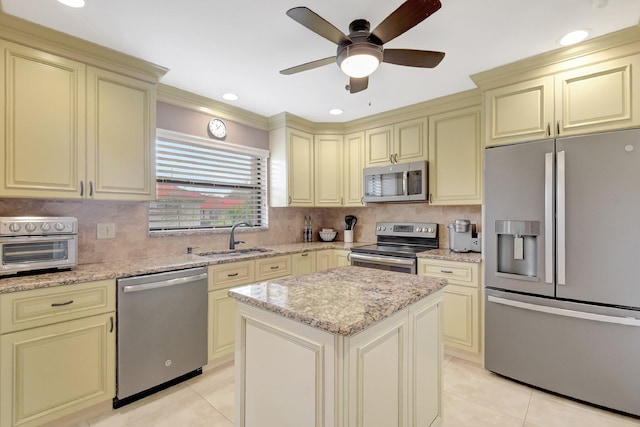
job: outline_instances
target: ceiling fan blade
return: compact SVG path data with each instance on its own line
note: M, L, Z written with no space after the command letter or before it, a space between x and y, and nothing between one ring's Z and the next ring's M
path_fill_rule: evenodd
M402 34L424 20L429 16L441 8L441 4L439 0L407 0L386 18L372 31L371 36L375 36L378 40L384 44Z
M336 56L333 56L322 59L310 62L296 66L285 69L280 71L280 74L289 75L309 70L316 68L336 62Z
M445 52L430 51L407 49L385 49L383 52L383 62L399 65L426 68L432 68L436 66L441 62L445 55Z
M358 78L350 77L349 83L349 87L350 93L356 93L364 90L367 89L368 85L368 80L369 80L368 76L366 77Z
M312 31L334 43L339 44L350 39L337 28L320 16L306 7L295 7L287 11L286 14L297 22L306 27Z

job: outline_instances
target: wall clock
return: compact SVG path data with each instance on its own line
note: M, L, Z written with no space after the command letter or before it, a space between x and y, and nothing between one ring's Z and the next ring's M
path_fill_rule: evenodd
M227 132L225 123L221 120L216 118L212 118L209 123L208 128L211 135L217 138L223 138L226 136Z

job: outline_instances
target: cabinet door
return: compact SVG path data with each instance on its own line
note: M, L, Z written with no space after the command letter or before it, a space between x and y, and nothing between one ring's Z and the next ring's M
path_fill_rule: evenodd
M89 197L101 199L153 200L155 196L155 178L153 146L155 135L155 88L152 84L92 67L87 68L87 178L89 182Z
M555 80L556 115L558 135L563 136L631 127L640 125L640 88L638 84L640 80L640 55L623 58L577 69L558 74Z
M349 338L348 399L348 426L391 426L396 427L407 426L407 377L409 344L407 310L402 310L384 321Z
M115 396L115 346L114 313L104 314L3 335L0 339L0 375L4 379L0 384L0 425L5 426L36 426L98 403L109 401Z
M364 157L364 132L358 132L344 137L344 155L343 178L343 188L344 206L364 206L363 197L363 179Z
M209 321L209 344L208 342L209 355L208 359L213 360L228 354L233 353L235 345L235 327L236 301L228 296L228 289L215 290L209 293L208 315Z
M333 250L334 256L333 255L334 261L334 266L337 267L346 266L350 265L349 255L350 251L348 250L339 250L335 249L337 250Z
M0 152L0 163L4 169L0 176L0 194L4 196L62 198L80 198L80 184L85 175L85 66L74 61L8 42L1 42L0 64L2 100L0 104L0 132L3 136L4 145Z
M480 106L440 114L429 117L429 180L430 202L435 205L482 204L481 190L482 164L482 144L481 139Z
M289 206L314 206L314 152L313 135L293 129L287 129L288 151L288 157L286 166L288 171Z
M393 143L393 126L385 126L365 131L365 158L366 166L374 166L383 165L391 163L394 152Z
M316 271L316 252L303 252L303 253L292 254L292 276L296 276L304 274L308 274Z
M324 250L316 252L316 271L323 271L328 269L332 267L333 250Z
M479 335L478 290L462 286L449 284L444 290L443 327L443 337L446 345L470 352L475 353L479 353Z
M394 124L394 163L422 160L428 160L428 155L426 137L427 123L425 119L417 119Z
M486 131L485 140L487 146L541 139L549 136L554 132L552 124L554 116L554 79L552 75L536 79L490 90L485 93L485 127Z
M343 173L343 137L336 135L316 135L314 139L315 167L315 205L322 207L343 206L343 185L342 181Z
M291 255L282 255L284 256L279 256L257 259L255 262L255 268L256 272L255 277L255 281L265 281L286 276L291 275Z

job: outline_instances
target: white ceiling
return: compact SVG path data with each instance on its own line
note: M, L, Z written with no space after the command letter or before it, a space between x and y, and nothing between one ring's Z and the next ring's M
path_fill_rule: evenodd
M344 89L347 79L335 64L289 76L280 75L278 70L334 55L336 46L292 20L285 13L290 7L307 6L347 34L350 21L359 18L370 20L372 29L401 4L403 0L231 0L86 0L87 5L81 9L68 8L54 0L0 0L4 12L143 59L170 69L160 82L219 101L224 92L235 92L241 99L229 104L268 117L285 111L315 122L344 122L474 88L470 75L559 47L556 40L570 30L585 28L595 37L637 24L640 17L640 0L441 0L442 8L417 26L388 43L385 47L446 51L446 57L436 69L423 69L384 64L371 76L368 90L352 95ZM342 116L330 116L328 110L339 107L345 111Z

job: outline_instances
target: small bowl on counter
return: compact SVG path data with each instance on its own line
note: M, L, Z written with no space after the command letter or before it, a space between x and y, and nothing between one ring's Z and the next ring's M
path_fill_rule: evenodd
M333 241L336 237L338 232L334 230L330 231L324 231L324 230L319 232L320 237L323 241L328 242Z

